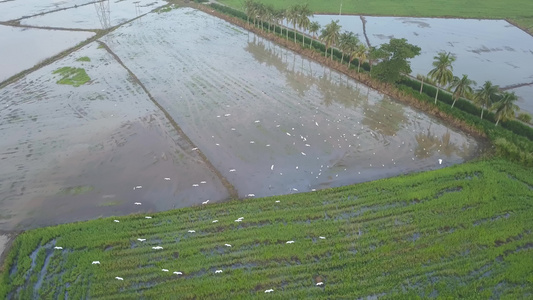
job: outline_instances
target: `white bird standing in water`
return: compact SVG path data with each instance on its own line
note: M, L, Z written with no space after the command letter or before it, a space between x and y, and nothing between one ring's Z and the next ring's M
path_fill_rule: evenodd
M138 202L133 203L136 205L142 205L142 203Z
M438 159L439 164L442 164L442 159Z
M205 200L207 201L202 202L203 205L208 204L210 200Z

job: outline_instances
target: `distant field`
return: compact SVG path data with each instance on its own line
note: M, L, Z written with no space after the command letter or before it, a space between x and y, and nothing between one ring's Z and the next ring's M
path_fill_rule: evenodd
M311 193L248 200L188 208L155 214L149 220L143 215L109 218L31 230L19 236L6 260L0 280L0 297L6 299L59 299L63 298L140 299L168 298L171 294L182 299L229 299L270 296L280 299L341 298L353 299L371 297L390 299L423 297L464 298L508 298L517 299L533 297L533 178L530 170L506 161L487 161L458 165L444 169ZM274 289L271 295L264 294L267 289Z
M342 2L342 14L382 15L429 17L446 17L496 19L509 19L519 24L522 28L527 29L531 34L533 31L533 1L529 0L511 0L507 1L495 0L471 0L467 1L461 0L406 0L402 1L394 0L332 0L328 1L318 0L310 0L306 1L296 0L261 0L262 3L270 3L277 7L288 7L295 4L305 3L309 3L310 8L316 13L329 13L338 14ZM241 9L244 2L243 0L218 0L220 2L233 7Z

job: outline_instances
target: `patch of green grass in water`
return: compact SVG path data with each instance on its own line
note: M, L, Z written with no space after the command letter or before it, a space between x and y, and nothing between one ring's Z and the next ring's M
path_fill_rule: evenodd
M121 201L116 200L116 201L105 202L98 205L100 207L105 207L116 206L121 204Z
M81 57L77 59L77 61L84 62L89 62L91 61L89 57L85 56L83 57Z
M63 77L55 83L59 84L71 85L75 87L82 85L91 80L84 68L64 67L53 71L53 74L58 74Z
M59 193L65 195L78 195L86 193L91 191L95 189L94 188L93 186L73 186L75 187L70 187L62 188Z

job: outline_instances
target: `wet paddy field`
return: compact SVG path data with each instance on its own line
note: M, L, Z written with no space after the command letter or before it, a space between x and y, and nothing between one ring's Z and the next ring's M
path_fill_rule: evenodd
M257 197L309 191L373 180L412 172L439 168L463 162L479 154L485 148L473 138L344 76L223 21L192 9L182 8L163 13L151 13L126 24L95 42L0 89L0 202L0 230L23 229L113 215L157 211L224 200L233 197ZM61 76L52 72L64 67L83 68L91 79L78 87L56 84Z

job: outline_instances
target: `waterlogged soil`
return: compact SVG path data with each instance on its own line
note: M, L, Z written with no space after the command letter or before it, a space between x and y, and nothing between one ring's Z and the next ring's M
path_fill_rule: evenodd
M113 215L122 215L135 212L151 212L198 204L207 199L218 201L228 198L228 193L217 177L206 165L188 142L184 140L142 89L105 49L99 48L98 44L92 43L67 57L43 68L0 90L0 160L2 164L0 171L0 230L24 229ZM92 81L78 87L55 84L61 76L52 74L54 70L67 66L85 69ZM87 56L91 62L82 62L77 59ZM140 206L133 203L140 202Z
M45 59L70 48L83 41L95 35L95 33L40 29L32 29L6 26L0 25L0 82L1 82L18 73L32 67Z
M503 20L489 20L433 18L376 17L345 15L315 15L313 21L319 22L323 27L333 20L338 20L342 31L351 31L357 34L360 40L366 43L365 34L372 46L377 47L393 38L406 38L408 42L421 47L421 54L411 60L412 76L419 74L426 75L432 68L433 57L439 52L444 51L453 53L457 58L453 66L455 76L466 74L480 86L488 79L502 88L525 83L533 83L533 71L527 62L533 61L533 37L520 29ZM523 110L533 114L533 98L529 92L522 89L509 89L515 92L521 99L519 106Z
M0 2L0 21L8 21L36 15L58 10L70 8L94 2L94 0L73 0L65 1L67 0L52 1L30 0L14 0L12 1L4 1Z
M24 25L85 29L107 29L113 26L121 24L141 15L146 13L167 3L165 1L153 0L123 0L121 1L106 1L55 12L25 19L20 22Z
M162 106L219 171L237 188L240 197L276 195L344 185L417 171L434 169L462 162L484 150L473 138L441 124L436 120L407 107L365 86L269 42L255 37L242 29L196 10L184 8L161 14L151 14L122 27L107 37L108 45L151 92L156 101Z

